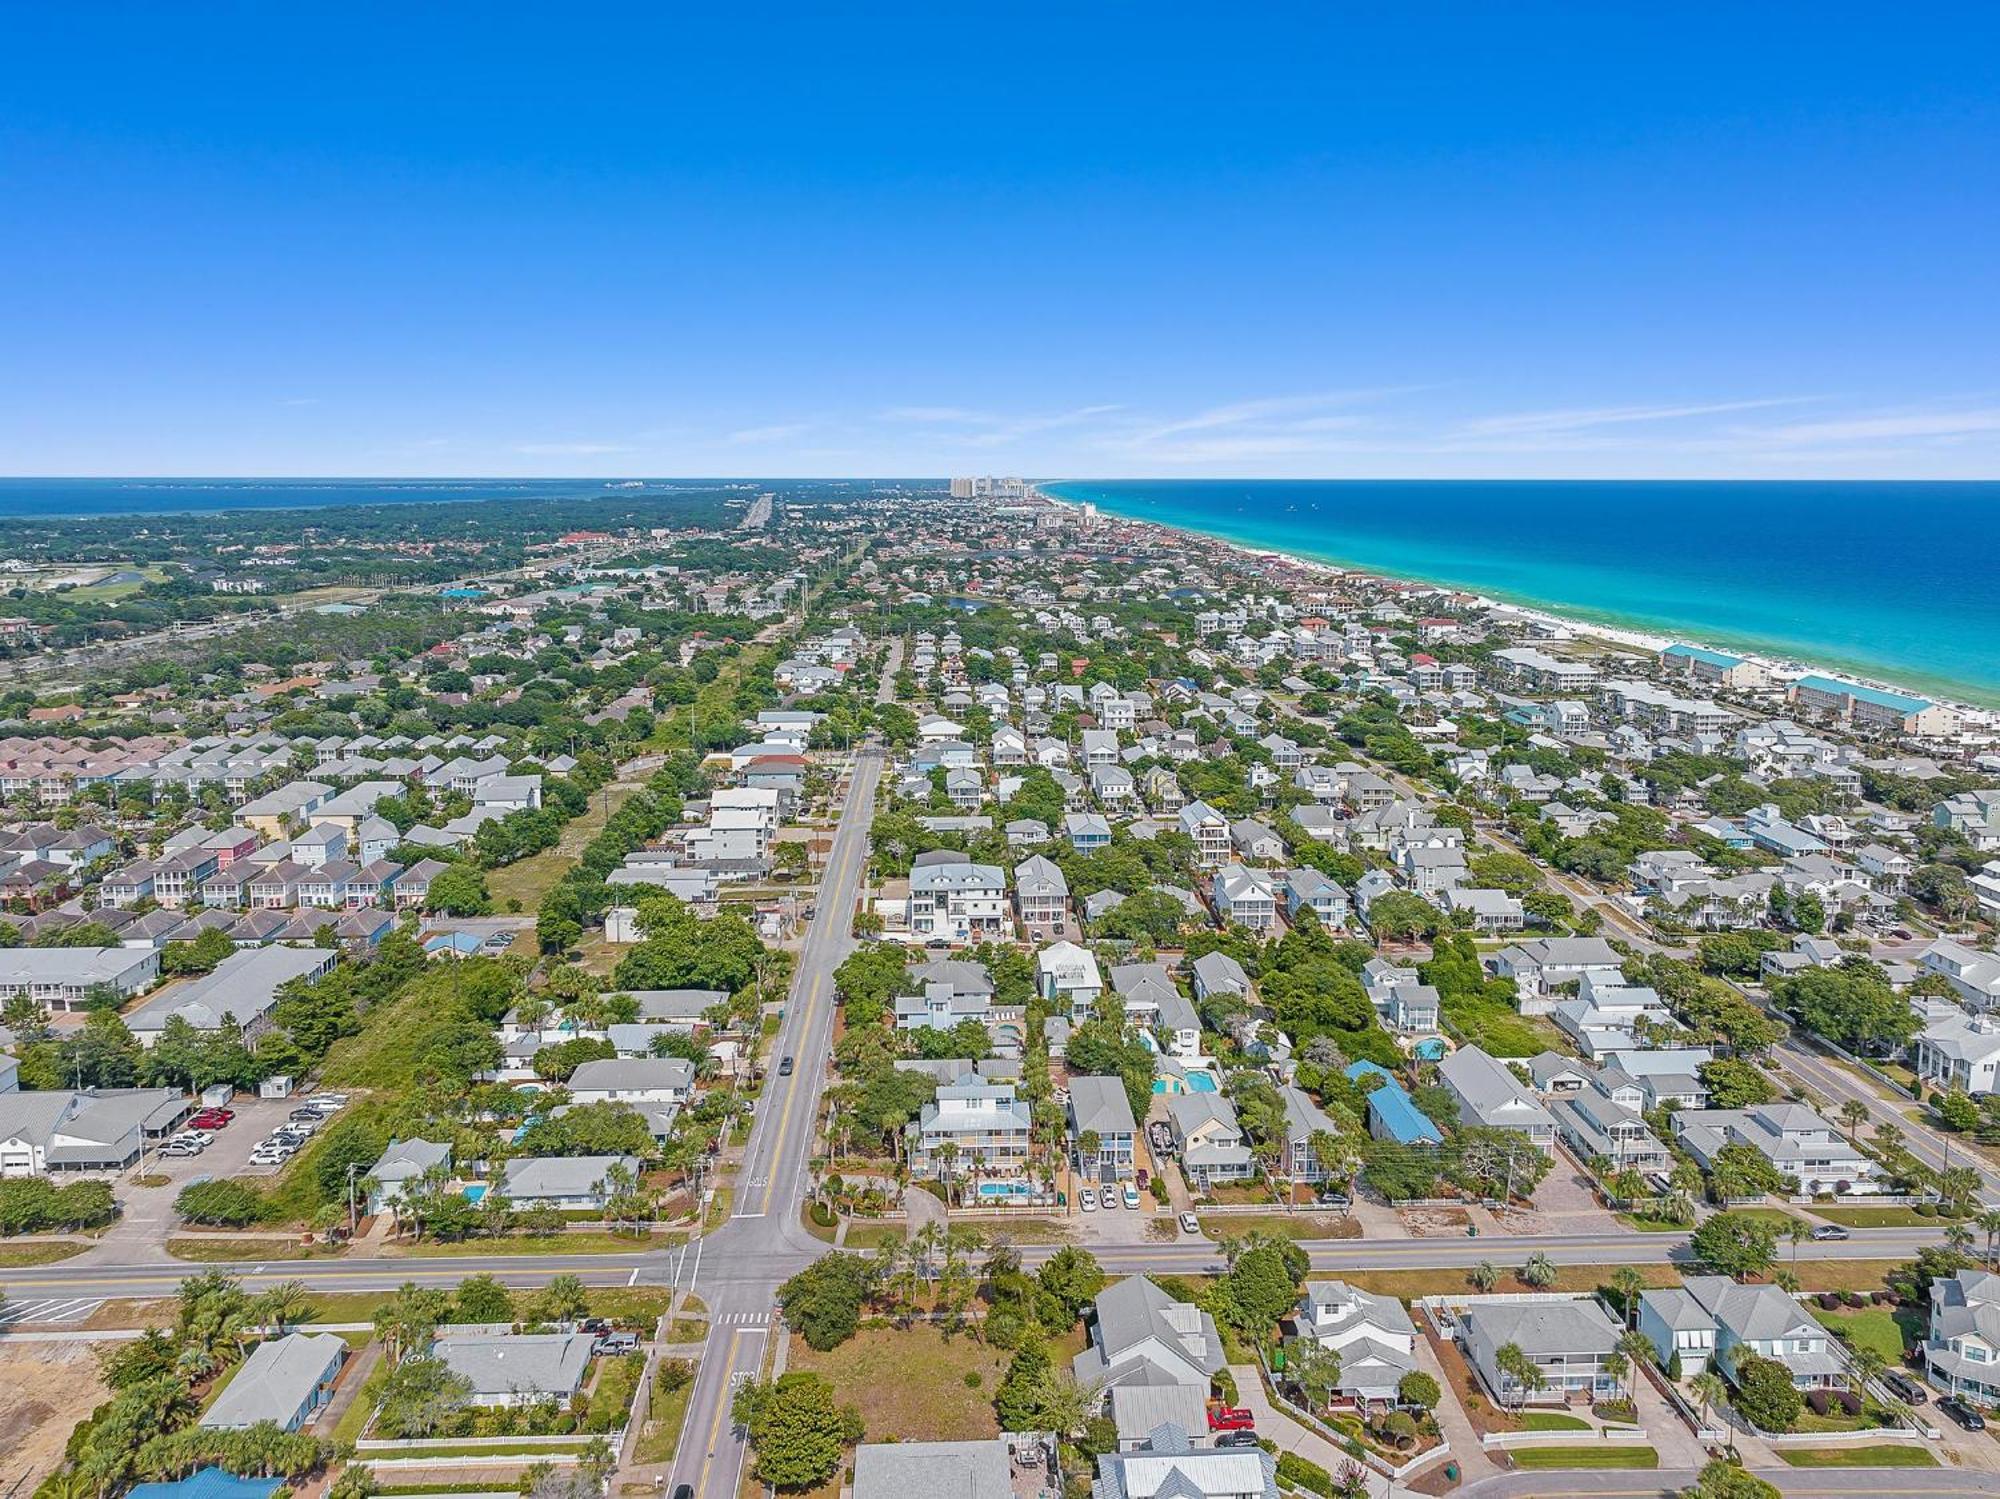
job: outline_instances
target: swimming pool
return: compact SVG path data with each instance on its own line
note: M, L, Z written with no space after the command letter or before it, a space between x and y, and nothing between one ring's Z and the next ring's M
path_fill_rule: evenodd
M472 1183L464 1186L462 1190L465 1198L470 1202L476 1204L481 1203L488 1190L486 1184Z
M978 1184L978 1197L983 1201L1026 1201L1030 1197L1032 1189L1029 1183L1022 1181L983 1181Z
M1213 1074L1206 1071L1197 1070L1186 1073L1189 1092L1212 1093L1218 1091L1218 1084Z

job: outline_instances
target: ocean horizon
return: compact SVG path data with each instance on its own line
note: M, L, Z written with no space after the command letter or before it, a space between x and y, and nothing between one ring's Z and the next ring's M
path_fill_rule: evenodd
M1591 623L1651 632L1857 673L1935 695L2000 706L2000 481L1469 481L1123 480L1050 482L1039 487L1054 497L1252 547L1467 590Z
M70 515L93 518L153 514L207 514L240 510L309 509L354 506L545 499L553 501L671 493L677 490L756 485L749 479L655 478L621 480L560 478L537 479L497 477L403 478L384 476L368 478L64 477L0 477L0 521Z

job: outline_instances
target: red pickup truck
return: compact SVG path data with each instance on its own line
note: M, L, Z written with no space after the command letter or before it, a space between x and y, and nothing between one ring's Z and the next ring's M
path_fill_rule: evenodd
M1217 1402L1209 1404L1207 1411L1207 1424L1212 1431L1236 1431L1249 1430L1254 1427L1254 1414L1246 1408L1232 1407Z

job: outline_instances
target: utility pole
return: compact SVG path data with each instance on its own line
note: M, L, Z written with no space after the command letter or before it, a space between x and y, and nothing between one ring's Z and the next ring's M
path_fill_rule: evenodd
M346 1170L349 1217L349 1236L352 1241L358 1227L355 1198L355 1182L358 1163L350 1162Z

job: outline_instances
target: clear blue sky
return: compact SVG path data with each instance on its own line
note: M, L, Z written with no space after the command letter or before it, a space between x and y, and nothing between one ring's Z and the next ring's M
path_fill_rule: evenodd
M150 4L10 6L0 130L0 472L19 474L741 474L1907 476L2000 476L2000 6L1795 5L1141 5L1137 3L687 6Z

